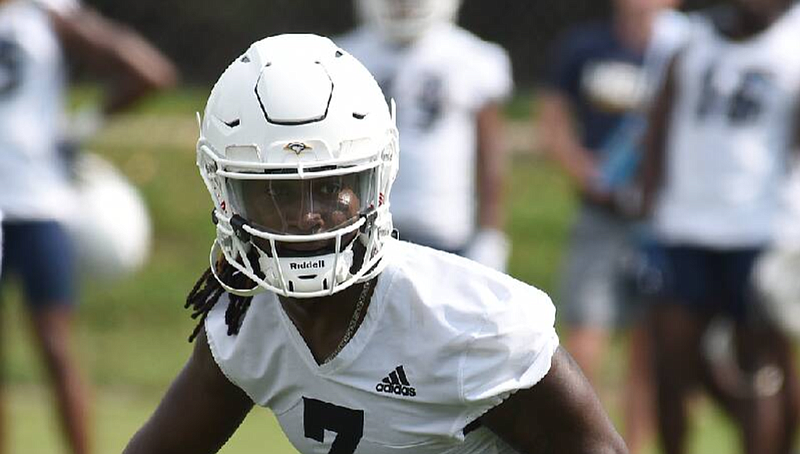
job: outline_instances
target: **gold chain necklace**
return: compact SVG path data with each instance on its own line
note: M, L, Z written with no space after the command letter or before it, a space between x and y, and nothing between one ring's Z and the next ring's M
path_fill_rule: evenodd
M351 339L356 330L361 313L365 304L368 293L371 285L371 281L366 281L363 286L360 294L352 317L342 339L334 351L324 360L322 364L325 364L329 362L339 354L344 347Z

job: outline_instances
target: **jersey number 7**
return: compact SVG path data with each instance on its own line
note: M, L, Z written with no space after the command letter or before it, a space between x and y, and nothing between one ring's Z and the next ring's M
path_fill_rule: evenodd
M303 397L304 411L304 433L305 437L324 443L324 430L326 429L337 433L328 454L350 454L354 453L363 435L364 417L364 411L351 409L314 399Z

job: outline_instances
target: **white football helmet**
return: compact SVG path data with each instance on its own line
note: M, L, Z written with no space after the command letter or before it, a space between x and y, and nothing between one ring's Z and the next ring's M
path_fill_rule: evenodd
M755 288L761 298L760 302L765 313L772 322L786 333L796 337L800 337L800 281L797 277L800 272L800 247L789 248L777 248L767 251L758 259L753 275Z
M197 148L197 164L214 204L213 216L217 233L211 255L212 272L220 249L228 263L257 284L253 289L232 288L220 280L220 284L231 293L248 296L267 290L289 297L308 298L330 295L353 284L373 278L381 269L385 241L394 231L388 207L389 194L398 169L398 136L393 114L372 75L356 59L328 39L313 35L280 35L258 41L228 67L213 88L206 107Z
M372 27L389 41L400 43L408 43L422 36L435 25L439 23L455 22L462 0L356 0L356 11L361 21Z
M135 187L108 161L94 153L82 152L77 157L72 169L74 173L74 188L79 209L67 220L67 228L75 244L81 272L85 278L95 281L114 281L127 277L142 267L149 256L152 233L151 219L144 201Z

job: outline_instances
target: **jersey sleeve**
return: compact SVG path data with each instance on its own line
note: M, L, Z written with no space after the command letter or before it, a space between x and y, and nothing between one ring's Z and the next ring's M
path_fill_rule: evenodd
M227 318L226 314L231 295L224 293L205 318L205 330L212 356L222 372L230 382L242 390L258 405L267 406L267 400L277 383L286 380L286 376L298 371L271 366L277 347L269 336L278 331L279 326L273 308L265 294L254 296L255 304L251 304L243 320L238 335L228 335Z
M690 35L691 27L691 21L686 14L671 10L667 10L660 13L656 18L654 25L653 34L646 52L643 65L647 90L646 102L652 102L654 97L661 90L669 64L685 45Z
M544 292L514 280L514 285L506 295L493 304L489 305L481 327L472 340L461 360L459 375L460 398L466 409L454 428L465 426L499 404L516 391L532 387L546 375L550 368L552 357L559 343L555 328L555 308L550 299Z
M476 67L474 75L476 78L473 92L476 97L476 105L482 106L492 102L501 102L506 100L512 94L513 86L512 65L508 54L501 46L494 44L487 44L484 53L482 65Z

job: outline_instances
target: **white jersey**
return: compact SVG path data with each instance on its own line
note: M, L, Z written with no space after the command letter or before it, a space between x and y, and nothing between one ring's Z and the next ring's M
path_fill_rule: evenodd
M678 52L684 47L691 31L691 21L687 15L679 11L667 9L657 15L654 22L652 34L644 60L645 82L645 99L650 100L661 88L668 64L674 56Z
M397 102L397 120L401 143L400 171L390 196L391 208L395 225L402 234L430 239L429 243L443 249L454 250L463 248L473 234L477 223L476 214L476 113L491 101L499 101L508 96L512 88L511 64L507 54L500 46L483 41L468 31L449 23L439 25L409 47L399 47L384 40L369 28L362 27L337 40L337 44L351 53L369 69L388 96Z
M61 163L56 153L62 120L66 74L60 45L48 17L48 8L62 12L78 6L73 0L11 0L0 6L0 207L8 219L28 219L59 218L68 215L72 200Z
M555 308L546 294L513 278L454 255L392 239L387 245L388 267L381 273L362 325L340 353L330 361L319 366L274 294L260 294L253 299L238 335L228 336L225 321L226 299L222 299L209 314L205 326L212 354L223 373L258 405L272 409L284 431L299 453L330 453L332 442L350 447L337 452L378 454L509 453L515 452L485 427L464 434L466 426L518 390L534 386L548 372L558 341L554 328Z
M768 29L749 40L737 42L729 40L719 34L709 18L698 15L693 21L689 44L678 59L675 68L676 93L668 135L664 187L657 202L653 228L666 243L684 243L716 248L750 247L764 245L772 239L775 221L788 168L787 158L794 132L794 120L800 93L800 55L795 48L800 40L800 6L794 6Z

